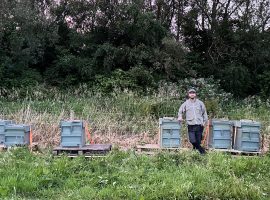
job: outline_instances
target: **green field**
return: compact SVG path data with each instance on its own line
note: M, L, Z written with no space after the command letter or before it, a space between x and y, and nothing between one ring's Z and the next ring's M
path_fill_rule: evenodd
M185 92L184 85L167 84L146 95L142 95L131 91L115 91L105 95L98 92L94 92L83 87L64 92L59 90L39 87L34 90L15 90L0 94L0 118L12 119L18 123L32 124L33 130L33 140L43 147L43 153L30 153L24 149L18 149L6 152L0 153L0 199L146 199L249 199L270 199L270 157L268 152L261 157L233 157L229 155L210 153L205 156L200 156L197 152L189 151L182 153L164 153L153 156L137 155L132 150L134 145L148 142L157 143L158 118L165 116L177 116L178 107L184 100ZM264 150L268 151L270 119L270 101L257 97L252 97L244 99L235 99L230 95L219 90L217 86L209 84L202 84L199 95L206 104L210 118L243 119L249 119L262 122L262 133L264 137ZM85 159L80 157L71 159L64 156L60 158L53 158L50 152L50 148L59 144L60 134L59 123L61 119L80 119L87 120L90 124L90 130L96 142L106 142L113 143L115 150L106 158ZM120 151L121 145L132 149L126 152ZM182 132L185 142L185 126ZM187 141L182 144L186 148Z
M0 200L30 199L75 200L102 199L107 200L130 199L147 200L151 199L208 200L270 200L270 0L107 0L0 0L0 120L12 120L17 124L29 125L31 138L28 148L20 146L5 148L9 139L4 135L14 128L0 129ZM135 151L136 147L147 144L158 145L160 137L159 120L164 117L178 117L179 106L187 99L189 89L195 89L199 99L205 103L209 119L255 121L260 123L260 143L260 153L254 156L225 154L214 152L207 147L215 127L208 123L203 138L209 133L209 141L201 144L207 151L206 156L192 150L192 144L188 141L187 126L184 122L181 127L181 141L179 152L167 152L163 149L150 156L142 155ZM112 150L108 156L88 159L82 157L80 149L77 157L72 159L65 155L55 158L52 154L53 149L61 144L61 120L83 120L88 143L103 144L112 144ZM245 128L231 128L232 143L236 144L240 131L245 135ZM250 128L249 137L251 141L256 129ZM242 136L242 146L248 143ZM233 149L239 149L234 144Z
M143 155L136 155L133 151L125 152L114 150L108 157L102 158L87 159L80 157L71 159L64 156L60 158L54 158L49 154L32 154L23 149L17 149L9 152L0 154L0 193L1 199L199 199L270 199L270 156L258 157L233 157L226 155L214 153L210 153L205 156L201 156L196 152L174 153L164 153L150 157Z

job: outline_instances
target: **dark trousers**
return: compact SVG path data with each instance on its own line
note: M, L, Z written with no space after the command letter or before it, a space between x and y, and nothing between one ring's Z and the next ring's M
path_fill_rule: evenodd
M205 151L203 147L201 147L201 143L203 131L204 127L200 125L188 125L188 128L189 140L192 144L193 145L193 149L197 149L201 154L205 154Z

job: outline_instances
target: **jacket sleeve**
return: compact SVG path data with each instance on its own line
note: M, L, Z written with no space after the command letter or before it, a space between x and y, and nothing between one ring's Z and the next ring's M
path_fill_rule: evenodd
M178 114L178 120L183 120L183 114L185 111L185 104L187 103L184 103L180 106Z
M202 113L203 121L204 125L208 120L208 117L206 108L204 103L202 101Z

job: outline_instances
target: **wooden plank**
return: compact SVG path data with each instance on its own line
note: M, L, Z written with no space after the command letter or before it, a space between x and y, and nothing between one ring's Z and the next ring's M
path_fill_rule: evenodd
M259 152L255 152L243 151L237 151L235 150L230 152L233 154L242 155L260 155L263 153Z
M233 154L241 154L246 155L248 154L259 155L263 153L261 151L257 152L243 151L231 149L209 149L210 151L223 152L227 152Z
M86 145L82 147L62 147L60 146L53 149L53 150L57 151L61 150L66 151L79 151L83 150L96 151L102 151L111 150L112 146L111 144L88 144L90 145Z
M103 158L107 156L108 155L82 155L82 157L87 158ZM80 156L81 155L71 154L67 154L66 157L71 158L75 158ZM58 157L59 158L63 156L59 155L56 155L53 157Z
M144 145L137 145L136 148L139 149L160 149L160 146L157 144L146 144Z
M104 155L110 152L112 147L112 145L110 144L91 144L81 147L61 147L61 146L54 148L52 152L54 156L59 156L57 155L65 154L69 157L83 156L86 157L97 155Z
M231 149L218 149L210 148L207 150L212 151L226 152L230 152L233 150Z
M180 148L167 148L164 147L160 149L163 150L181 150L183 148L178 147Z
M105 155L83 155L83 157L88 158L103 158L107 156ZM67 155L67 157L71 158L75 158L79 156L77 155ZM58 157L60 157L59 155Z
M147 155L151 156L156 155L156 152L150 151L139 151L141 152L137 152L137 154L142 155Z
M84 150L111 150L112 146L111 144L89 144L91 145L86 145L81 149Z
M189 148L170 148L160 147L160 145L156 144L146 144L144 145L138 145L137 144L136 149L147 150L186 150Z
M190 149L186 148L161 148L159 144L147 144L143 145L137 145L136 148L138 154L154 155L158 152L165 151L186 151Z

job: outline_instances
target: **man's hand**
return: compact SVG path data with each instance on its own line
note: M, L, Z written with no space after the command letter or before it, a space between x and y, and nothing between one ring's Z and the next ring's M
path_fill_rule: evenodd
M208 125L208 121L205 121L203 124L203 125L205 129Z
M182 119L178 119L179 124L181 125L182 124L184 120Z

